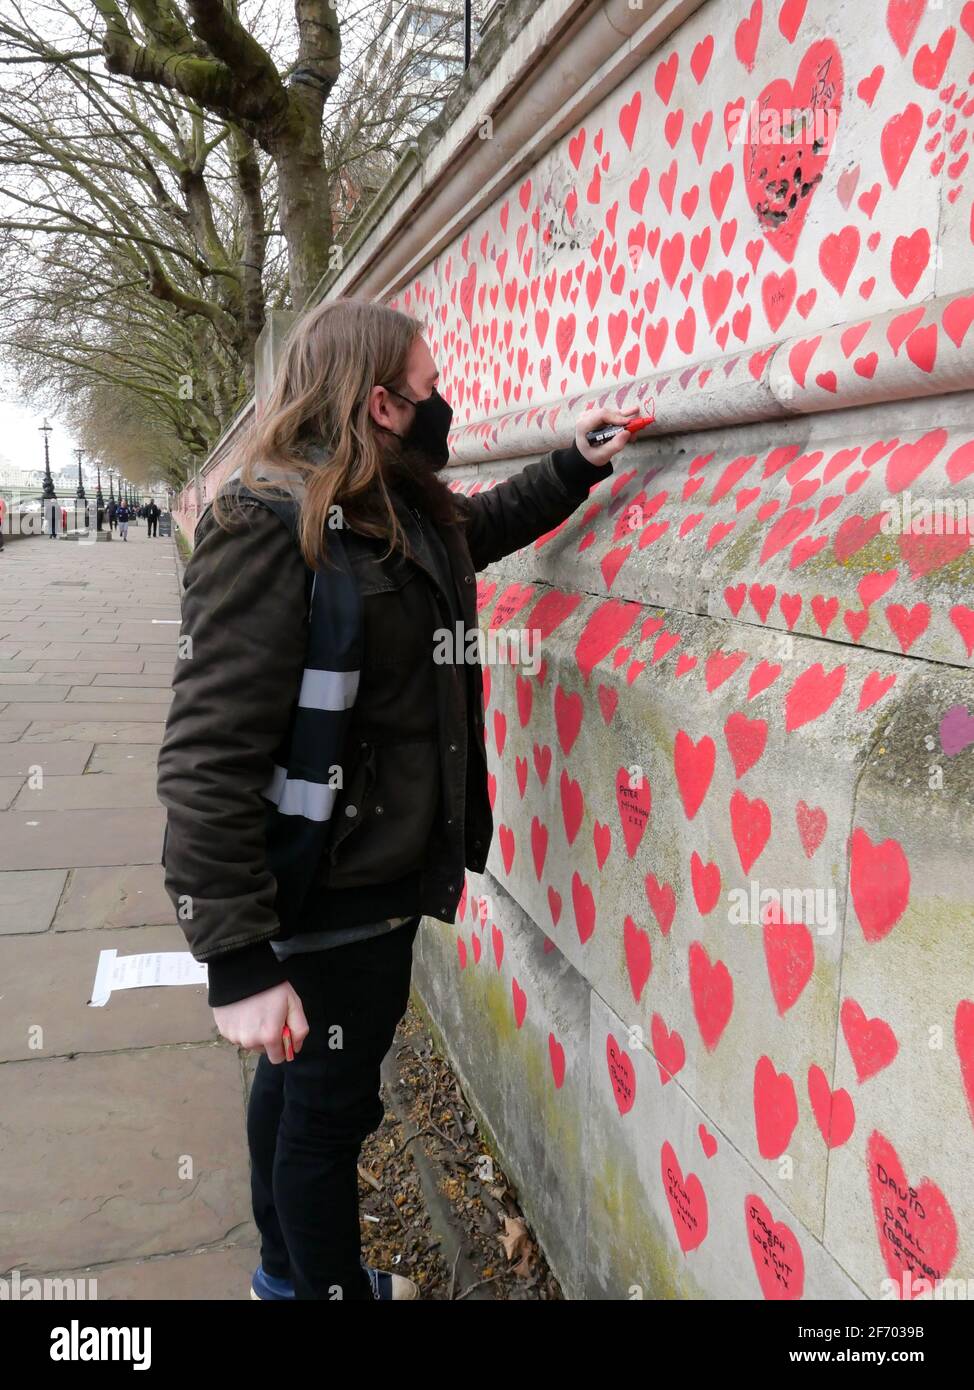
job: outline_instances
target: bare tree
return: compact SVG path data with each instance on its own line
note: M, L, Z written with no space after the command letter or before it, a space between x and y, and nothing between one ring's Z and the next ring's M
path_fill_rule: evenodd
M83 419L86 400L104 410L107 387L138 397L140 419L162 431L182 456L204 454L253 387L253 346L270 307L300 307L340 254L336 241L450 84L423 68L424 54L442 52L442 36L401 30L406 5L347 4L341 20L326 0L296 0L291 18L263 0L128 0L81 0L0 0L0 163L3 168L0 225L7 235L0 272L0 342L30 391L57 386ZM341 71L341 28L351 35L357 63Z

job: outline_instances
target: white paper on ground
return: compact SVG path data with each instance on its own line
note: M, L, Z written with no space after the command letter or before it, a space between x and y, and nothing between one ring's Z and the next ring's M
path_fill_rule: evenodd
M88 1005L95 1007L104 1007L113 991L144 987L206 984L208 977L206 964L197 962L190 952L157 952L118 957L116 949L100 951L92 994Z

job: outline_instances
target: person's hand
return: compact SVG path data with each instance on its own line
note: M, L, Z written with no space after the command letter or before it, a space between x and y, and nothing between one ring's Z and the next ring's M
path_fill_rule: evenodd
M272 988L239 1001L213 1009L214 1020L221 1035L229 1042L252 1051L264 1051L272 1064L283 1062L285 1054L281 1033L285 1025L289 1026L295 1055L299 1052L310 1029L299 997L287 981Z
M634 436L627 431L622 431L607 443L594 448L586 438L587 433L606 425L625 424L637 414L637 408L633 407L624 412L606 409L594 409L583 413L576 419L575 443L580 453L595 466L602 466L628 445Z

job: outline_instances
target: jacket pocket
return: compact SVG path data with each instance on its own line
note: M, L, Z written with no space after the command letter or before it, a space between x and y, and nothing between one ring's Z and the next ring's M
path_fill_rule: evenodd
M422 868L426 863L435 826L440 794L439 746L435 738L420 738L370 744L372 779L362 794L365 802L358 816L342 819L353 820L352 826L337 826L326 856L325 881L329 887L357 887L392 881Z
M368 819L376 775L375 748L372 743L360 740L352 774L336 799L332 813L332 829L328 839L324 859L329 866L334 864L341 848L347 839L360 831Z

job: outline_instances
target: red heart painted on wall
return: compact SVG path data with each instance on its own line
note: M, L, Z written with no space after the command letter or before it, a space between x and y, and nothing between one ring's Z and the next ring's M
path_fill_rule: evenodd
M550 1032L548 1037L549 1057L553 1079L556 1089L561 1089L565 1075L565 1054L564 1047L557 1040L554 1034Z
M613 1035L609 1033L606 1042L606 1054L607 1066L615 1100L620 1115L624 1115L631 1110L635 1100L636 1083L634 1070L631 1059L620 1047Z
M886 21L888 30L901 56L905 57L912 43L926 7L926 0L888 0Z
M676 902L674 888L670 883L661 884L651 872L645 876L645 890L647 898L656 918L661 931L664 935L668 935L674 918Z
M530 834L532 853L538 883L541 881L548 843L548 829L535 815L532 819Z
M594 932L595 926L595 908L594 897L591 887L583 881L576 870L572 876L571 886L572 892L572 900L577 930L580 942L584 945Z
M972 1122L974 1124L974 1001L962 1000L958 1005L955 1017L954 1035L956 1048L960 1064L962 1078Z
M527 997L525 993L518 984L516 978L512 978L512 994L514 1015L517 1029L521 1029L526 1013L527 1003Z
M815 1064L809 1068L807 1082L809 1099L818 1127L829 1149L838 1148L845 1144L851 1136L855 1125L855 1111L851 1097L844 1089L833 1091L823 1070Z
M651 1022L651 1036L652 1048L656 1059L661 1085L666 1085L685 1065L685 1047L681 1035L675 1030L668 1029L661 1015L654 1013Z
M884 938L901 918L908 905L911 879L908 859L901 845L892 838L875 844L864 829L856 828L852 835L850 845L851 856L850 889L854 907L866 941L876 942Z
M758 798L748 799L741 790L736 790L731 797L730 808L730 819L733 836L743 872L747 875L764 850L771 833L772 823L770 809L764 801Z
M695 744L683 730L678 730L674 745L674 765L676 778L687 820L692 820L697 814L709 788L715 767L716 747L712 738L705 736Z
M631 917L627 916L624 923L624 948L628 972L634 999L638 1004L643 990L652 970L652 958L651 943L649 933L638 927Z
M504 953L504 939L502 933L496 924L492 924L492 944L495 961L498 971L501 967Z
M704 863L697 851L692 851L690 864L692 889L698 910L702 916L708 915L716 905L720 895L721 877L718 866L714 862Z
M645 774L621 767L616 774L615 792L628 857L633 857L646 831L652 807L651 785Z
M753 1193L746 1196L744 1205L749 1248L764 1298L770 1301L800 1300L804 1287L804 1263L801 1249L791 1229L783 1223L776 1222L767 1206L760 1197Z
M815 721L827 712L839 697L844 686L846 666L836 667L827 675L821 663L816 663L799 676L788 691L785 701L787 731L792 732L807 723Z
M827 826L827 815L823 808L809 807L802 799L796 804L796 821L803 849L807 858L811 859L823 841Z
M739 60L749 72L753 69L762 24L763 10L762 0L753 0L749 13L740 22L735 31L735 52Z
M757 1143L761 1157L775 1159L785 1152L798 1121L797 1101L793 1082L786 1073L778 1073L770 1057L762 1056L757 1062L754 1075L753 1098Z
M880 140L880 153L891 187L896 189L913 152L923 127L923 112L916 103L911 102L900 112L889 119L885 125Z
M668 1202L677 1238L684 1255L699 1247L706 1237L708 1229L708 1210L706 1196L699 1180L693 1172L684 1177L673 1148L667 1140L661 1147L661 1174L664 1192Z
M814 130L800 124L797 132L779 122L779 142L772 145L748 138L743 150L743 167L748 200L770 247L789 264L793 260L808 211L831 154L841 113L843 96L843 65L838 49L832 39L823 39L811 45L800 62L794 82L779 77L766 85L757 100L758 110L814 112Z
M510 874L515 854L516 844L514 830L502 824L499 827L499 841L506 874Z
M848 997L841 1006L840 1017L843 1032L857 1076L860 1084L892 1063L898 1053L898 1041L890 1025L880 1018L869 1019L859 1004Z
M783 1016L798 1000L812 976L815 960L813 939L807 925L801 922L791 923L784 918L781 904L769 904L764 914L763 937L766 963L773 996L779 1015Z
M580 783L571 777L566 768L563 768L559 780L559 788L564 827L568 844L572 844L579 830L584 812L584 797Z
M695 1017L707 1051L714 1051L733 1012L734 993L732 977L723 961L712 962L703 944L696 940L689 947L689 979Z
M948 1275L956 1257L958 1238L957 1227L949 1202L939 1187L926 1177L914 1186L908 1180L894 1146L876 1129L870 1136L867 1151L868 1176L879 1246L889 1274L902 1292L911 1299Z
M580 732L584 710L581 694L565 692L559 682L555 689L554 698L554 715L559 743L565 755L569 754Z
M641 604L609 600L599 606L587 621L575 649L576 660L584 680L588 683L592 670L625 636L637 620L643 618L643 609Z
M724 726L725 739L734 764L736 776L740 778L762 757L766 746L768 733L768 723L762 719L750 720L738 711L729 716Z
M857 708L858 712L863 712L879 701L892 687L896 681L896 675L881 676L875 671L868 674L864 680L860 695L859 703Z

